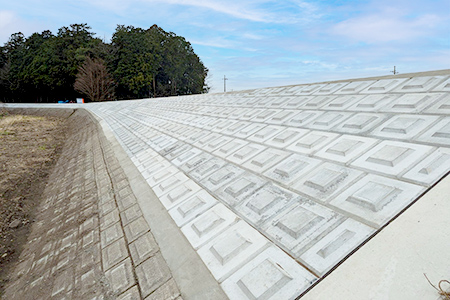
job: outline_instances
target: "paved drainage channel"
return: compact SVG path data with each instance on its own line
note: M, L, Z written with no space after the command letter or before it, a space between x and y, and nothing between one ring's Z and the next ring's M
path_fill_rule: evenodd
M32 229L29 240L20 257L20 262L11 278L11 284L6 287L5 299L181 299L179 290L165 262L137 203L127 179L108 142L88 113L79 111L69 120L73 124L84 124L78 127L73 126L60 158L51 176L45 191L38 218Z

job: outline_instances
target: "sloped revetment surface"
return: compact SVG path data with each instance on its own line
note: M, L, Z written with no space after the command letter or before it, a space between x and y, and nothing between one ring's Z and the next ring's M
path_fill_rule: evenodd
M261 89L241 92L91 104L83 106L106 122L169 213L230 299L291 299L300 295L354 250L415 200L450 170L450 74L446 75L399 77L324 83Z

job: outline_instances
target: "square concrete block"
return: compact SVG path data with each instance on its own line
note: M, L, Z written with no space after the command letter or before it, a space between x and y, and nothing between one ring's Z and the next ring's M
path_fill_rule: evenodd
M268 148L253 157L245 163L242 166L258 174L263 172L285 158L291 154L291 153L278 149Z
M385 120L387 116L382 114L368 113L355 113L355 114L341 123L331 129L339 132L353 134L366 134L376 126Z
M285 185L285 186L289 186L295 181L299 178L305 175L312 170L322 163L322 161L317 159L311 158L307 156L297 154L293 154L287 158L276 165L263 174L271 179L272 179Z
M250 120L253 122L258 122L265 123L267 119L271 118L274 115L278 112L278 110L272 109L265 109L260 112L253 118Z
M221 168L210 174L201 180L200 184L210 191L214 191L238 177L245 172L245 170L234 165L230 164L226 164Z
M342 95L335 98L331 101L326 104L326 105L322 106L322 109L331 110L345 110L352 105L357 102L361 101L364 96L362 95Z
M182 300L181 296L175 281L173 278L171 278L146 298L144 299L147 300L154 300L167 299Z
M361 91L360 93L365 94L376 94L387 93L397 87L401 84L405 82L408 78L397 78L395 79L385 79L377 80L377 81Z
M292 192L272 184L269 184L262 187L236 207L236 211L238 211L240 215L256 227L260 226L265 221L276 216L285 208L287 207L289 203L298 201L298 195Z
M170 177L174 176L178 173L180 173L178 169L174 167L170 166L165 168L158 171L153 172L148 178L144 177L149 185L152 187L156 186L163 181L170 178Z
M156 255L148 259L138 266L136 268L136 273L143 297L146 297L160 287L171 278L171 274L166 262L160 253L157 253Z
M353 162L351 166L367 169L369 172L386 174L396 176L408 170L411 166L434 150L433 147L423 145L399 142L391 141L383 141L375 146Z
M314 154L315 156L329 160L331 160L346 164L352 161L370 149L380 141L375 139L358 136L350 135L343 135Z
M437 145L450 146L450 117L446 117L442 119L428 130L417 138L418 141L420 141Z
M254 109L247 110L241 115L240 120L247 121L253 118L261 112L264 110L260 108L256 109L252 108ZM248 103L247 103L247 105L252 105Z
M218 158L214 157L199 165L194 169L189 172L189 175L195 179L195 180L199 181L220 169L221 168L226 164L225 160Z
M303 103L304 103L316 97L314 96L293 96L295 97L290 97L290 99L284 104L284 108L289 109L297 109L301 107L302 107Z
M313 95L329 95L334 93L338 90L348 85L348 82L341 82L337 83L331 83L327 84L316 91Z
M181 228L182 231L192 246L196 249L200 248L204 244L238 221L240 219L234 213L223 205L219 203L189 222Z
M124 229L128 242L132 242L133 241L150 230L150 228L147 223L147 221L143 218L145 217L140 217L135 220L129 224L124 227Z
M192 159L196 156L203 152L200 149L196 148L192 148L187 151L181 154L172 160L172 163L177 167L179 167L184 164L188 161Z
M313 275L278 248L274 247L270 247L256 257L255 258L233 274L220 285L230 299L266 299L270 300L281 299L294 299L309 287L317 278Z
M310 131L306 129L294 128L286 128L268 140L265 141L264 144L275 147L283 149L285 148L292 143L297 139L306 134L310 132Z
M445 77L443 76L426 76L422 77L415 77L410 79L403 83L394 90L392 91L394 92L405 93L418 93L427 92L431 90L435 87L441 82L442 82Z
M432 91L437 92L450 92L450 77L447 77L441 81L437 86L432 89Z
M138 204L134 204L134 205L130 207L122 212L120 214L122 220L122 224L125 225L126 225L133 221L139 217L142 216L142 213L139 205Z
M224 158L228 156L232 153L236 151L246 145L248 142L241 139L234 139L221 146L211 154Z
M313 244L319 241L322 237L330 232L337 226L345 220L344 216L326 207L308 199L302 198L292 202L280 213L274 218L269 220L262 225L262 230L274 241L283 248L297 258L309 248Z
M242 164L266 149L267 148L259 144L253 143L249 143L238 150L229 155L226 159L237 165L242 165Z
M118 298L115 299L120 300L139 300L141 299L138 286L136 285L135 285L123 293L116 297Z
M135 284L132 268L131 260L128 257L127 259L105 272L105 276L109 285L115 294L120 294Z
M180 141L175 149L173 149L168 153L164 156L169 160L172 161L177 158L181 155L192 149L192 146L183 142Z
M267 183L267 181L249 172L245 172L236 178L232 181L224 185L213 193L218 196L221 201L227 204L232 207L235 206L241 202L247 197L253 194L260 188Z
M269 125L251 135L247 139L251 141L261 143L267 140L280 132L285 129L285 127L273 125Z
M219 133L211 133L207 135L198 139L195 143L193 143L194 146L199 148L202 149L209 143L213 141L221 136Z
M363 175L363 172L353 169L330 163L324 163L308 174L292 184L291 188L303 194L313 198L321 202L327 202L345 189L351 183Z
M425 113L429 113L443 115L443 116L450 115L450 96L445 96L447 97L440 97L439 100L432 105L428 107L421 112ZM449 85L450 87L450 82Z
M300 153L311 155L341 135L333 133L328 132L316 131L311 131L311 132L301 137L292 143L287 149L295 152Z
M327 96L316 96L313 98L307 101L303 102L300 106L300 108L311 109L318 109L325 105L336 98L336 96L329 95Z
M319 116L315 119L310 122L306 125L307 128L323 130L326 131L331 130L340 123L347 119L353 115L352 113L340 112L325 112L325 113Z
M200 165L212 158L214 157L210 154L202 151L197 155L188 160L178 168L188 174Z
M329 203L340 210L344 210L361 221L375 228L379 228L387 222L398 213L419 195L424 189L423 187L416 185L376 175L369 174L351 186L340 195L339 195Z
M347 110L351 111L366 112L376 112L380 109L384 107L386 105L391 103L400 97L400 95L384 94L379 94L381 95L374 94L376 95L369 95L363 98L359 101L347 108Z
M251 124L251 122L247 122L242 121L238 122L237 122L230 126L224 131L221 133L233 136L241 130L247 126Z
M241 220L217 236L198 250L199 255L213 275L216 280L220 283L239 268L243 266L249 261L262 251L269 245L269 241L262 235L245 222Z
M104 248L111 244L122 237L123 237L123 233L122 228L120 223L115 223L115 224L107 228L101 232L101 242L102 248Z
M211 196L208 192L204 190L200 190L199 192L180 203L169 210L169 214L178 226L181 227L207 210L213 206L218 203L218 200Z
M251 123L251 124L245 127L235 134L234 136L240 138L245 139L250 136L254 134L256 132L267 126L267 125L260 123Z
M423 111L424 109L438 101L442 98L443 94L437 93L419 93L415 94L411 93L409 94L405 94L400 97L391 103L390 103L385 106L380 108L380 111L389 112L418 113Z
M215 126L216 127L212 129L214 132L221 133L225 132L228 128L229 127L234 125L237 121L233 120L224 119L221 123L220 123Z
M342 87L333 94L339 95L352 94L350 95L356 94L375 82L376 81L353 81Z
M158 197L160 197L166 194L173 189L179 185L187 181L189 178L181 172L177 172L177 173L172 174L152 187L153 190Z
M180 203L186 199L192 196L202 189L201 187L192 180L188 179L188 180L178 185L172 189L166 194L160 197L160 200L166 209L170 209L174 206Z
M297 95L306 96L311 95L315 92L326 86L328 84L324 84L320 83L322 84L312 84L303 86L301 89L297 90L295 94Z
M376 136L389 138L403 140L410 140L414 137L421 133L428 128L439 119L437 116L413 115L403 114L401 115L394 116L383 123L378 127L373 130L370 134Z
M294 116L299 111L295 110L283 109L285 110L278 110L278 112L272 116L267 120L266 119L266 123L277 125L281 125L283 123L290 117Z
M129 249L135 266L137 266L152 256L160 250L151 232L147 232L129 244Z
M269 107L276 108L281 108L285 103L291 99L291 97L283 97L277 96L279 97L273 97L269 103Z
M403 179L416 183L424 185L429 186L434 183L439 179L450 171L450 148L438 148L437 150L428 156L420 162L409 171L403 175Z
M374 229L351 219L347 219L334 230L324 237L301 256L301 260L311 269L315 271L320 276L322 276L359 245L375 231Z

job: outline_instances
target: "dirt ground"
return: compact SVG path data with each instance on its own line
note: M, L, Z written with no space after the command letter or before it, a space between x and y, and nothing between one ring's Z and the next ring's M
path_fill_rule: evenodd
M13 115L4 110L0 109L0 299L2 294L9 270L18 258L22 248L26 241L36 211L50 171L57 159L64 141L64 120L60 118Z

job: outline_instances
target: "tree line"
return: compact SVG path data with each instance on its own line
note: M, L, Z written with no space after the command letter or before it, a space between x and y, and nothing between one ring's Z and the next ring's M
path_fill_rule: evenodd
M26 38L22 33L12 34L8 41L0 49L0 102L54 102L67 99L73 100L77 97L83 96L91 101L97 101L117 99L132 99L205 93L209 90L205 82L208 71L189 43L182 37L154 25L147 29L130 26L118 25L111 39L111 43L107 43L96 37L87 24L73 24L68 27L61 27L55 36L48 30L41 33L35 33Z

